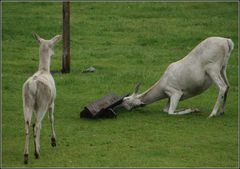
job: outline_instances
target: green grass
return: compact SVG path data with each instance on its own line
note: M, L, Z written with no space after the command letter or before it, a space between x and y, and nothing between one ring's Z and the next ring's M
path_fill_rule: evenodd
M2 76L3 84L2 141L3 147L2 151L3 167L148 167L238 167L238 47L237 18L238 8L237 3L82 3L71 3L71 74L54 74L57 90L55 114L55 127L57 135L57 148L52 148L50 144L50 126L46 116L43 121L41 133L41 156L39 160L34 159L33 137L30 141L30 160L28 165L23 165L23 152L25 136L22 106L21 89L25 80L37 70L38 64L38 46L32 37L30 32L35 31L44 38L49 39L62 32L62 8L61 3L9 3L3 2L3 40L2 61L3 69ZM143 83L140 90L144 91L159 79L169 64L182 58L201 41L210 36L218 36L229 37L235 42L235 48L230 58L227 73L231 86L227 103L225 115L207 120L219 92L213 87L201 95L180 103L178 108L197 107L202 111L200 113L181 116L172 116L165 114L162 110L166 101L159 101L143 108L136 109L130 112L123 109L117 110L119 116L115 119L106 119L92 120L79 118L79 113L87 103L91 102L107 94L112 91L119 95L132 92L134 85L138 82ZM61 70L61 43L55 47L55 56L52 60L51 70ZM82 74L81 70L90 66L97 67L97 72L92 74Z

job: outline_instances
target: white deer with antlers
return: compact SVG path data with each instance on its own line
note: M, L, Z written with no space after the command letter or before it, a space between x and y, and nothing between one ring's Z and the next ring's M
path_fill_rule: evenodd
M33 36L36 40L40 46L39 51L39 66L38 70L34 75L27 79L23 86L23 105L24 113L26 138L25 142L24 157L24 163L26 164L28 163L29 147L29 130L31 122L32 112L35 112L35 123L33 126L34 137L35 155L36 158L39 158L40 152L40 136L41 122L44 116L47 111L49 112L49 118L51 125L52 134L51 139L51 145L56 147L56 135L54 129L54 101L56 96L56 92L55 83L53 78L50 72L50 66L51 56L53 56L54 52L53 48L56 43L62 39L61 35L56 36L50 40L45 40L41 38L35 33L33 33Z
M176 111L177 106L180 101L197 95L203 92L208 89L213 82L218 87L219 91L218 97L214 107L209 117L212 117L220 114L224 114L225 106L229 87L229 83L226 74L226 70L229 58L234 45L231 39L224 38L218 37L210 37L203 41L198 45L186 56L182 59L169 65L167 69L164 73L158 82L157 82L150 88L142 94L137 94L140 85L137 85L134 93L130 96L124 98L122 104L125 108L129 110L133 108L149 104L161 99L168 98L168 102L163 111L171 115L181 115L199 111L197 108L189 108L182 111ZM217 110L221 107L220 111Z

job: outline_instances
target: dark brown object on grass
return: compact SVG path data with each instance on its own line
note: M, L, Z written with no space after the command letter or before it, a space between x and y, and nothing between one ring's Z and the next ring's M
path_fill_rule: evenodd
M85 107L84 106L84 110L80 112L80 118L112 118L117 116L117 113L113 110L114 108L122 103L124 97L120 97L112 93L108 95L103 97L96 101L90 104Z

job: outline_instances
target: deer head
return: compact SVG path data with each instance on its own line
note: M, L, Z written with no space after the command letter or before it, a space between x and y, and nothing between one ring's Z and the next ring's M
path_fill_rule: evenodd
M39 35L34 32L32 34L34 38L35 38L37 42L40 46L40 51L47 53L50 57L54 55L54 45L62 39L62 36L61 35L57 35L51 39L49 40L45 40L39 36Z
M123 98L123 104L122 102L123 107L127 109L128 110L130 110L136 107L144 106L145 104L140 100L138 92L139 91L140 83L138 83L135 87L135 89L132 95L131 95L127 97Z
M40 61L39 64L39 69L49 71L51 55L52 57L54 54L54 45L62 39L62 37L61 35L57 35L51 39L50 40L46 40L42 38L37 34L36 33L32 33L33 36L36 40L40 47L39 48Z

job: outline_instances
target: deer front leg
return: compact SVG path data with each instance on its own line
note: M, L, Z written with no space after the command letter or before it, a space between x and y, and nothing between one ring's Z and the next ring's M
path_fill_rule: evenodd
M168 113L170 105L170 98L168 98L167 104L165 106L163 110L163 112Z
M176 112L175 114L180 115L192 113L201 111L197 108L190 108L188 109L184 109L186 110Z
M179 101L183 93L180 91L173 89L169 89L171 90L167 93L170 93L167 95L170 95L170 106L168 110L168 114L171 115L177 115L175 112L176 109Z
M195 112L199 112L200 110L197 108L189 108L189 109L175 110L175 113L173 114L180 115L187 114ZM163 110L163 112L168 113L170 105L170 99L168 99L168 101Z
M168 112L168 114L173 115L182 115L191 113L195 112L199 112L199 109L195 108L191 108L180 111L176 111L177 106L181 97L183 93L180 91L175 91L173 95L170 98L170 106Z

